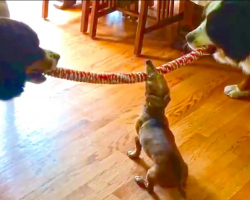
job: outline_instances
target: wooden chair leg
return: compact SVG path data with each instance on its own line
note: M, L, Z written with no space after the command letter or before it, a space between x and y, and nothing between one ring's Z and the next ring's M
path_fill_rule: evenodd
M122 15L125 19L126 18L130 15L128 15L124 13L122 13ZM128 9L128 6L124 7L127 9Z
M97 29L98 19L98 13L100 2L100 0L96 0L92 1L91 17L90 22L90 37L93 38L96 36Z
M76 0L57 0L62 3L59 4L57 3L54 4L54 7L58 8L56 9L61 9L62 10L71 8L76 4Z
M82 10L81 25L81 32L86 33L88 28L89 17L90 11L90 0L86 0L82 1Z
M189 1L190 0L186 0L184 1L180 1L179 4L179 13L183 13L183 20L179 21L178 24L178 29L177 36L174 41L171 45L172 48L183 52L186 53L188 53L192 50L188 47L185 36L193 29L193 19L195 8L195 4Z
M154 0L150 0L152 1L149 1L149 6L152 7L154 6Z
M144 32L146 25L148 10L148 5L149 7L147 0L142 0L141 3L141 7L139 17L137 28L135 42L134 54L137 56L139 56L141 54L143 42L144 36Z
M0 5L0 13L1 17L10 18L10 13L8 4L6 0L1 0Z
M43 0L42 5L42 18L46 19L48 16L48 12L49 0Z
M178 24L178 30L182 29L180 28L186 26L187 26L191 29L193 29L193 16L195 8L195 4L191 2L188 0L186 1L180 1L179 11L180 13L183 12L183 20L181 20Z
M140 11L139 10L139 0L138 0L130 6L130 9L136 12ZM139 18L137 17L131 16L131 19L135 21Z

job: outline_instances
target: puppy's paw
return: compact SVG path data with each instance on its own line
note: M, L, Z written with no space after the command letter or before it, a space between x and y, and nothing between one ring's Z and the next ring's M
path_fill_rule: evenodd
M233 98L239 98L250 97L250 91L241 91L238 87L237 85L229 85L231 86L226 86L224 90L224 93L230 97Z
M143 177L139 176L135 176L134 181L135 179L135 181L138 185L140 187L144 189L146 189L146 182Z
M128 157L131 159L135 159L139 158L139 154L140 155L136 150L131 150L127 152Z

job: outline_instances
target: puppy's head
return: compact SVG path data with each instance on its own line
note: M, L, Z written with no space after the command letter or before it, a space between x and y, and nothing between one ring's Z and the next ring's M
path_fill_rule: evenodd
M163 74L159 73L156 69L156 68L150 60L149 60L146 62L147 66L146 71L147 75L146 86L146 94L147 102L150 106L155 107L165 108L168 104L170 100L170 93L168 85L166 80L165 79Z
M54 52L43 49L39 47L39 40L35 32L29 27L25 24L20 22L4 18L0 18L0 42L1 40L0 50L0 99L5 101L21 95L24 90L26 80L27 81L35 83L43 83L46 79L43 73L48 72L56 68L58 62L60 58L59 54Z
M228 1L225 0L221 1L212 1L205 7L204 11L204 15L205 19L200 25L200 26L193 31L187 34L186 39L189 45L192 49L196 49L202 46L213 45L220 49L222 49L227 56L236 61L240 61L245 59L249 55L250 51L250 1Z

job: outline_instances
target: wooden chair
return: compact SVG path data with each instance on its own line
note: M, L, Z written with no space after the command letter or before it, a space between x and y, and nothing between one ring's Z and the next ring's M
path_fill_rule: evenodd
M137 28L135 41L135 45L134 54L137 55L137 56L141 54L144 36L146 34L164 27L166 26L180 21L183 20L184 14L184 6L185 1L179 1L179 10L178 14L174 15L175 4L175 0L158 0L157 3L157 15L156 20L153 25L146 27L146 23L148 18L147 16L148 14L149 5L148 1L141 1L141 6Z
M89 21L89 15L91 15L91 20L90 25L91 23L90 30L90 35L92 38L96 36L97 23L98 19L99 18L112 12L118 10L120 11L122 8L117 6L119 6L119 2L120 1L114 0L95 0L97 1L85 0L87 1L83 1L82 8L81 30L82 33L87 32ZM134 2L133 2L124 8L123 9L128 11L132 11L136 13L136 17L138 17L138 0L134 0ZM129 2L124 0L120 2L120 3L124 3ZM126 15L126 12L123 12L123 15Z
M112 9L115 5L115 0L97 0L98 2L98 9L96 9L96 6L95 1L88 0L84 0L82 3L82 11L81 26L80 31L84 33L87 32L89 23L89 18L92 10L96 11L97 10L105 10L105 11L110 13ZM93 6L95 7L93 10ZM96 14L95 15L96 17ZM97 24L96 25L97 27Z
M138 1L134 1L131 5L132 8L124 7L119 7L118 0L93 0L95 1L87 0L83 0L82 4L82 8L81 29L80 27L81 32L87 32L89 21L89 16L91 13L90 30L90 35L93 39L96 35L98 20L98 18L108 14L116 10L120 11L125 15L129 15L134 17L139 18L138 23L136 34L135 43L134 54L138 56L141 54L144 36L146 34L153 31L176 22L181 22L178 24L182 25L186 23L182 21L188 21L190 18L186 8L186 3L190 1L179 1L179 13L176 15L174 15L174 11L175 7L174 0L157 0L157 17L154 24L146 28L146 23L147 19L151 19L148 15L148 8L154 5L154 1L146 0L142 0L141 3L140 12L138 12ZM48 18L48 8L49 0L43 0L43 9L42 14L43 18Z
M187 1L179 1L179 13L174 16L175 3L174 5L175 0L157 0L157 15L156 20L148 16L148 10L150 6L152 6L153 1L145 0L141 0L140 7L140 12L138 12L138 8L136 11L136 5L134 10L130 9L122 8L117 5L116 0L105 0L105 4L110 5L105 9L101 8L101 0L96 0L92 2L92 7L90 25L90 35L93 39L96 35L98 18L108 14L116 10L128 15L139 18L137 28L135 42L134 54L138 56L141 54L144 36L146 34L176 22L180 22L184 18L185 2ZM154 21L154 24L146 28L146 23L148 19ZM81 27L83 32L87 31L87 25ZM86 20L86 15L83 15L83 20L82 21Z
M89 20L89 16L91 12L91 9L92 1L88 0L82 0L82 11L81 28L81 32L86 32L88 27ZM48 16L48 14L49 0L43 0L42 11L42 18L46 19ZM76 4L76 0L72 1L68 1L64 0L61 6L59 7L55 5L56 8L61 9L69 8ZM100 4L99 9L104 9L105 7L109 7L110 5L107 0L100 0Z

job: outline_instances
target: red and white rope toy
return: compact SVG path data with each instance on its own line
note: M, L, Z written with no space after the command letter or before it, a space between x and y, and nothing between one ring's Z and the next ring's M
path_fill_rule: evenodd
M46 75L58 78L74 81L78 82L82 82L98 84L128 84L147 81L146 80L147 76L145 72L118 73L99 73L80 71L61 68L58 68L53 71L48 73L46 73ZM158 71L163 74L169 73L181 67L182 66L189 64L203 56L209 54L211 54L214 49L210 47L205 47L192 51L191 53L184 55L181 57L168 63L161 65L163 66L157 67L157 71Z

